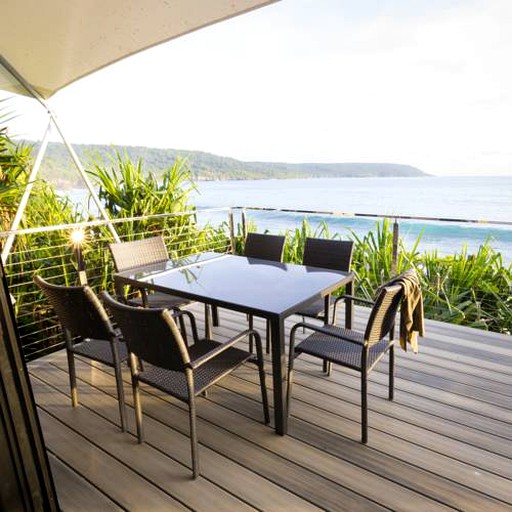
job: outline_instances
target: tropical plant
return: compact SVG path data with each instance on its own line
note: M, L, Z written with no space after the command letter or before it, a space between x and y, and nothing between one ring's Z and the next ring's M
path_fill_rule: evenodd
M285 233L286 237L284 259L286 261L294 263L302 263L302 257L304 250L305 242L306 238L341 238L340 234L335 234L331 237L329 230L328 224L324 221L321 222L313 229L307 217L305 217L302 222L300 228L295 228L295 230L287 230Z
M127 154L121 155L116 149L110 156L110 164L106 167L102 160L93 162L92 170L88 171L99 190L98 194L111 218L138 219L116 224L116 228L123 239L127 240L145 237L151 234L161 234L168 242L168 246L171 256L177 257L195 252L201 247L226 246L229 240L226 236L224 227L198 226L196 222L195 209L189 202L189 196L196 189L188 161L178 158L166 169L161 174L161 181L152 172L146 172L142 157L134 163Z
M459 253L445 257L440 256L437 251L420 253L418 247L421 240L421 235L416 239L411 248L407 248L403 240L399 238L397 260L393 256L393 227L388 219L376 223L375 229L360 237L352 231L349 237L354 241L353 269L356 275L355 286L356 294L369 298L373 297L378 287L395 275L410 268L416 268L421 281L424 298L425 315L429 318L499 332L512 333L512 266L506 266L503 262L501 254L495 252L488 242L481 245L475 254L468 254L467 246ZM310 236L331 238L327 226L320 226L315 232L305 218L300 229L286 230L287 242L285 261L300 263L302 256L305 237ZM332 238L340 236L335 233Z

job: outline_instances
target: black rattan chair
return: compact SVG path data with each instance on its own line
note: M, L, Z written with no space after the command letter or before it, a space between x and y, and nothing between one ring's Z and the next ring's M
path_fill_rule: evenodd
M97 361L114 368L122 430L126 432L126 412L121 367L121 363L127 359L127 351L126 344L121 340L119 332L114 329L104 308L97 296L89 286L63 286L50 283L36 275L33 280L44 293L55 312L61 324L65 337L68 364L72 404L75 408L78 404L78 395L74 357L77 355Z
M305 241L303 256L303 265L318 268L323 268L348 272L350 270L353 248L353 242L346 240L339 240L312 238L307 237ZM329 301L327 311L330 311L332 304L332 296L328 295L327 297L318 299L295 313L302 316L302 321L305 321L305 317L321 320L325 324L331 323L329 318L329 314L325 317L325 300ZM330 376L332 366L325 361L323 363L323 370ZM337 325L337 307L333 307L333 313L332 324Z
M164 240L160 235L148 238L132 241L112 243L109 246L113 259L116 272L122 272L140 266L166 262L169 258L169 256ZM127 295L118 289L118 298L124 298L127 304L138 306L162 308L175 308L183 306L192 302L183 298L159 292L153 292L149 293L144 289L140 289L138 294L129 291Z
M306 238L305 243L303 257L303 265L308 266L348 272L350 270L353 248L353 242L346 240L338 240L311 238ZM330 323L329 318L325 316L325 299L319 299L296 312L303 317L307 317L322 320L325 324ZM336 308L334 308L332 324L337 324ZM327 299L331 304L331 295Z
M105 292L102 292L102 298L121 330L128 346L137 426L138 442L143 443L142 409L139 388L140 382L153 386L188 404L189 416L193 475L195 479L199 474L199 464L197 444L195 397L203 393L220 379L228 374L253 357L250 353L232 346L250 333L255 336L265 424L269 424L269 413L261 339L256 331L247 330L226 341L220 342L209 339L198 339L194 316L188 311L184 310L176 313L189 319L194 342L189 348L185 343L172 315L165 309L148 309L132 307L116 301Z
M262 234L250 232L245 239L244 256L251 258L263 259L277 262L281 262L283 257L285 238L284 236L276 235ZM270 349L270 329L267 321L266 326L266 352L269 353ZM248 314L249 328L253 330L253 316ZM249 344L249 349L252 353L253 347L253 341L251 336Z
M253 258L264 259L272 261L281 262L283 257L285 237L284 236L276 235L253 233L252 232L247 234L245 241L244 254L246 257Z
M170 259L164 240L162 236L155 236L139 240L115 243L111 243L109 246L113 258L116 271L120 272L144 265L163 263ZM149 292L143 288L138 290L134 294L134 290L128 290L128 295L122 290L116 290L119 299L125 301L128 305L158 308L166 308L171 309L183 307L194 302L184 298L156 291ZM210 331L210 308L205 305L205 330ZM213 321L213 325L218 326L218 316L217 307L212 307L211 312Z
M292 327L290 335L290 345L288 379L288 391L287 398L289 403L291 397L294 359L302 353L318 357L325 361L358 371L361 375L361 414L362 442L366 444L368 437L367 389L367 376L384 355L389 351L389 400L393 400L394 380L394 324L403 294L403 287L399 285L381 287L374 304L364 333L346 329L331 325L318 326L301 322ZM314 332L295 346L296 333L300 327Z

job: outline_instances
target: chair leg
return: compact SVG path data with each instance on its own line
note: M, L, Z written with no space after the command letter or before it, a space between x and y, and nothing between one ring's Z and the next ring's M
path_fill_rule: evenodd
M119 355L119 341L112 341L112 349L113 363L115 375L117 391L117 395L120 417L121 424L121 428L122 432L127 432L127 425L126 410L124 390L123 380L122 376L121 363Z
M127 432L127 424L126 409L124 393L124 389L121 369L119 361L114 366L115 375L117 388L118 401L120 417L121 424L121 428L122 432Z
M290 406L292 390L293 380L293 371L295 356L295 337L297 326L292 328L290 334L289 357L288 363L287 382L287 389L286 400L288 415L290 414Z
M331 376L332 372L332 363L326 360L323 360L323 367L322 369L324 373L326 373L327 376Z
M76 374L74 358L74 354L71 350L67 350L68 365L68 369L70 385L70 389L72 405L75 408L78 404L78 394L76 380Z
M390 349L389 350L389 383L388 398L391 402L394 398L394 364L395 354L394 345L391 345Z
M258 366L262 398L262 402L264 411L264 418L265 424L270 424L270 419L268 397L266 383L266 377L264 369L263 349L262 347L261 338L259 335L255 335L257 358Z
M219 325L219 318L218 307L216 306L212 306L211 311L212 309L212 320L213 326L218 327Z
M189 417L190 431L191 453L192 462L193 478L196 479L199 475L198 443L197 435L196 418L195 397L192 395L189 400Z
M140 444L144 442L144 436L142 418L142 411L138 379L132 376L132 385L134 405L136 422L138 443Z
M205 338L210 339L212 338L211 316L209 304L205 304L204 306L205 324Z
M361 373L361 437L362 443L366 444L368 439L368 421L367 398L367 373L364 368Z
M249 352L253 354L254 335L251 333L249 336ZM253 317L252 315L248 315L248 327L249 329L253 329Z
M188 345L188 343L186 327L183 317L180 314L179 319L180 331L183 339L186 345Z

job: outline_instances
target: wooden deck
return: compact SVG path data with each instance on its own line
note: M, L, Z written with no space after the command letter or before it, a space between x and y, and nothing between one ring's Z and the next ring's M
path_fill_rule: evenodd
M321 364L301 356L297 361L289 436L281 437L263 423L255 368L244 366L198 401L201 477L195 481L191 480L187 410L182 404L147 387L143 397L146 444L136 444L128 369L125 376L129 412L130 434L120 433L113 372L109 369L83 360L78 365L80 407L73 409L70 404L66 358L62 351L29 364L39 415L55 477L60 503L64 511L161 510L233 511L386 510L418 511L457 510L481 512L512 510L512 338L436 322L427 322L427 333L417 355L397 351L395 402L386 400L387 364L383 363L371 374L369 388L369 444L360 444L359 378L351 372L336 367L330 379L321 374ZM243 315L222 310L218 338L247 326ZM362 326L367 310L356 310L356 323ZM263 323L255 324L264 332Z

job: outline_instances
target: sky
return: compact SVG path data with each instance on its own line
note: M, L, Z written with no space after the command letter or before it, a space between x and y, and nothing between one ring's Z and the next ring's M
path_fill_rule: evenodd
M438 175L512 175L512 65L512 0L285 0L195 32L129 58L85 78L58 92L49 102L71 143L93 143L198 150L247 161L311 162L388 162L412 165L428 173ZM33 100L16 98L14 105L18 118L10 126L11 135L40 140L47 124L44 110Z

